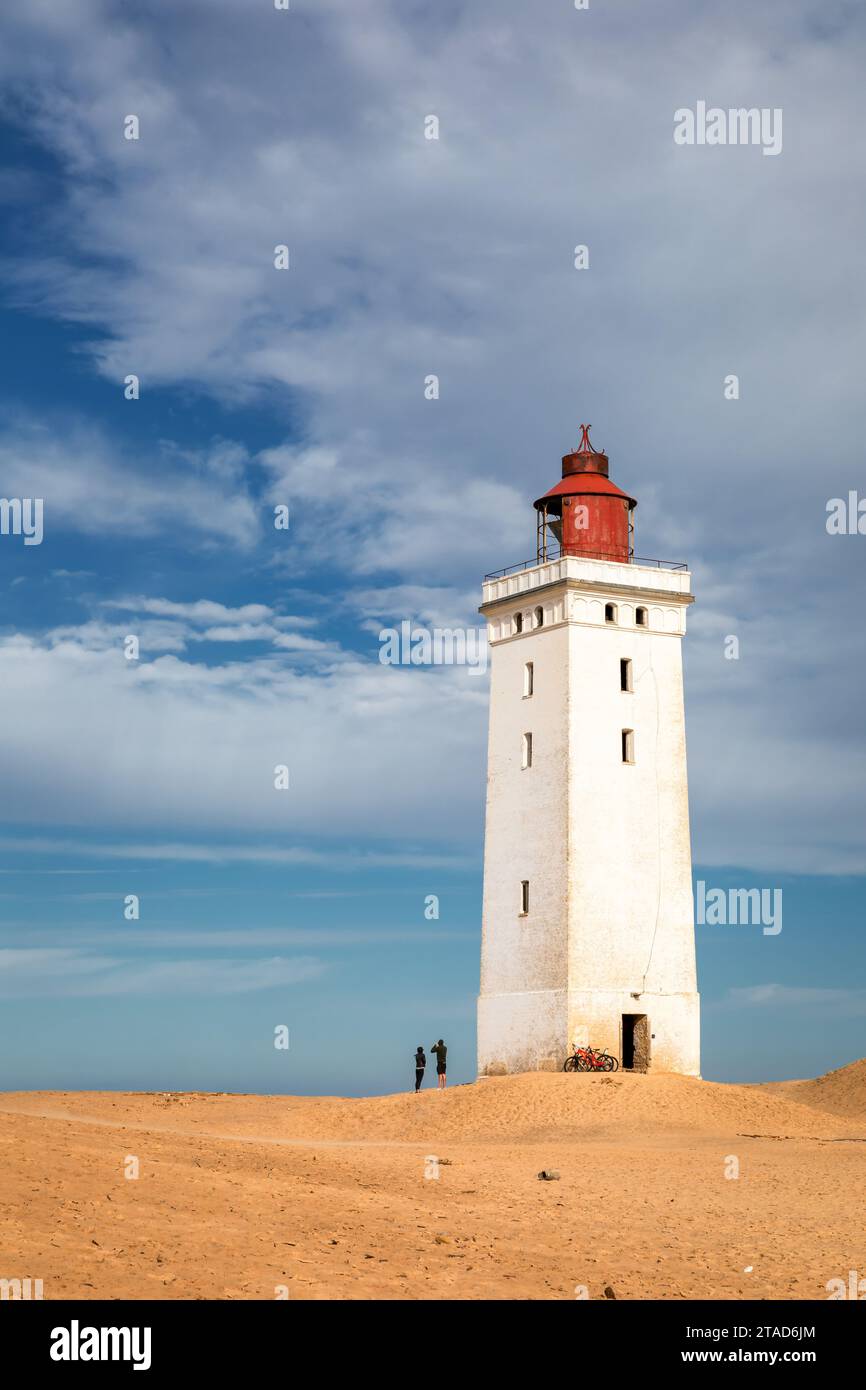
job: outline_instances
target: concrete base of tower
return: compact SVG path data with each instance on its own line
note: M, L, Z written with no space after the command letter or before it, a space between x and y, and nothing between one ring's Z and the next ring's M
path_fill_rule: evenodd
M568 1037L570 1042L607 1050L618 1058L625 1070L671 1072L693 1076L700 1076L700 1002L698 993L665 993L591 990L568 992Z
M663 994L648 992L637 994L627 991L568 991L564 989L480 996L478 1000L478 1075L491 1076L543 1070L558 1070L575 1045L606 1049L618 1058L624 1070L661 1071L700 1076L700 1010L698 993Z
M567 1054L568 995L565 989L551 991L537 991L478 996L478 1074L491 1076L542 1070L560 1070Z

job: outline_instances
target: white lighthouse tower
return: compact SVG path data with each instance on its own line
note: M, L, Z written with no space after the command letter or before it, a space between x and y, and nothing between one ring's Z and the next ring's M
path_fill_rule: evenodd
M634 558L632 515L637 502L609 481L607 455L594 450L584 425L580 446L563 458L562 480L537 502L537 560L485 578L481 611L487 622L491 668L481 976L478 1006L478 1067L480 1076L560 1068L573 1043L609 1049L626 1069L700 1074L699 999L696 982L681 645L692 595L686 566Z

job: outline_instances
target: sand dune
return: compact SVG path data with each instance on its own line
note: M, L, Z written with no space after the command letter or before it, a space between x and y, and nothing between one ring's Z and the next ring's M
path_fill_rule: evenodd
M581 1287L597 1298L609 1284L620 1298L827 1298L826 1281L866 1267L866 1239L850 1219L866 1197L866 1061L815 1080L764 1086L724 1085L675 1076L573 1076L542 1074L497 1078L453 1089L361 1099L104 1093L7 1093L0 1096L2 1277L43 1278L46 1297L274 1298L283 1287L291 1298L574 1298ZM558 1170L558 1181L539 1182L542 1168ZM137 1161L138 1177L127 1178L130 1157Z
M814 1081L761 1086L712 1083L675 1075L639 1075L627 1074L576 1076L538 1073L490 1079L449 1089L362 1098L187 1094L170 1097L132 1093L9 1093L0 1100L0 1108L32 1113L73 1114L112 1122L120 1113L145 1125L158 1117L160 1128L264 1138L354 1142L425 1143L436 1138L475 1142L638 1135L657 1133L746 1134L813 1136L866 1133L858 1118L866 1116L866 1064L864 1060Z
M866 1121L866 1059L861 1059L839 1069L834 1070L816 1079L792 1081L766 1087L766 1090L784 1094L800 1105L808 1106L836 1116L843 1116L856 1120Z

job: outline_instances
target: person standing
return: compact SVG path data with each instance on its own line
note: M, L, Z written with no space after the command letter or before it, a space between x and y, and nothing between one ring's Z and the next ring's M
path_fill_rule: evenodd
M430 1050L437 1057L437 1079L439 1089L445 1089L446 1085L446 1062L447 1048L441 1037L436 1044L432 1046Z
M419 1092L421 1087L426 1066L426 1057L423 1048L420 1044L416 1050L415 1059L415 1093Z

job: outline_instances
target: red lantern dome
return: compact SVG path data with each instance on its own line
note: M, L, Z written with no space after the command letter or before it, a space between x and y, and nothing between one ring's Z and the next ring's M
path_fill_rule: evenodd
M608 477L609 460L606 454L594 450L589 437L589 425L581 425L581 440L578 449L562 457L562 480L533 504L538 513L538 561L552 558L547 533L549 528L562 555L575 555L594 559L629 562L633 553L632 537L633 533L632 513L637 501L614 485Z

